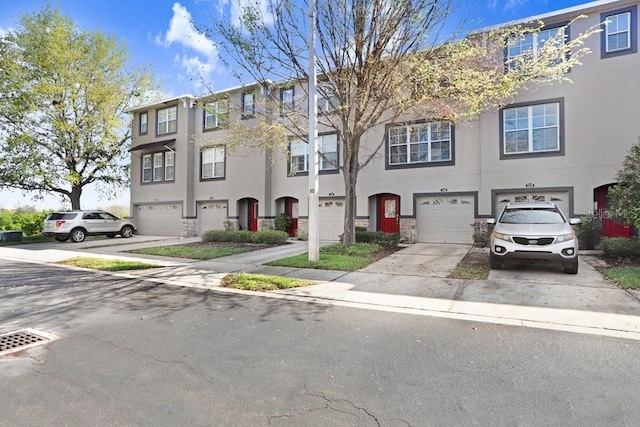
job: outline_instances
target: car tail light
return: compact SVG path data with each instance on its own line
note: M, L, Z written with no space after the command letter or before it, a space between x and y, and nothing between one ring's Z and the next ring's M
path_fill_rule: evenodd
M58 220L60 221L56 221L56 228L57 228L63 225L66 221L62 220Z

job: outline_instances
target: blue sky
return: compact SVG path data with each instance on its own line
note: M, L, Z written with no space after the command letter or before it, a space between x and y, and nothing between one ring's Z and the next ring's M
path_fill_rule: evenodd
M207 91L202 84L203 77L214 90L220 90L240 84L218 59L215 45L197 30L211 21L211 16L233 19L236 12L232 5L237 0L30 0L0 0L0 34L16 27L22 14L39 11L47 5L59 8L63 14L71 17L81 29L89 31L99 30L115 36L127 44L132 59L135 64L149 68L159 82L159 88L167 97L187 93L199 96ZM472 27L478 28L493 25L587 3L585 0L477 0ZM60 202L54 199L37 203L19 193L4 191L0 193L0 208L34 205L40 208L59 208ZM116 200L101 200L92 192L83 196L83 207L90 208L115 204L129 205L129 193L124 190ZM259 3L265 0L252 0Z

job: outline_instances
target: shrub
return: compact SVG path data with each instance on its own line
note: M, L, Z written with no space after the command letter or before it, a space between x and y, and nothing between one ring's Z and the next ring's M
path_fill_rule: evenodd
M473 228L473 242L476 247L484 248L489 246L490 236L488 225L486 221L477 221L469 225Z
M628 238L616 237L614 238L603 238L601 242L601 247L606 257L621 258L636 258L640 257L640 239L636 238Z
M379 231L364 231L356 230L355 236L356 238L356 243L372 243L377 244L385 248L392 248L397 246L399 242L400 238L400 234L391 233L387 233Z
M244 230L233 231L221 230L209 230L203 234L202 239L203 242L223 242L246 243L277 244L285 244L288 237L287 233L279 231L270 230L266 230L255 232Z
M292 223L292 220L290 216L285 213L282 213L275 217L275 230L280 231L287 232Z
M594 249L599 242L601 229L602 227L600 219L597 215L590 215L592 216L587 216L581 219L581 223L577 228L577 232L580 249Z

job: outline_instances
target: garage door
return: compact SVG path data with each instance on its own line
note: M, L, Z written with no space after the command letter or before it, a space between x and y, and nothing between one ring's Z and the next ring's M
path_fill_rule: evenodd
M568 192L542 192L520 193L499 193L496 197L496 215L499 215L504 207L508 203L525 203L550 202L557 205L567 217L570 215L569 206L569 197Z
M344 198L336 198L334 199L322 199L319 203L319 234L320 240L324 240L335 241L339 240L339 236L343 234L344 214Z
M227 220L227 202L206 202L198 204L198 234L200 235L209 230L224 230L224 221Z
M416 211L417 217L418 241L436 243L461 243L468 244L473 243L473 229L470 225L474 223L475 215L474 196L427 196L418 198Z
M135 221L138 228L138 233L144 235L169 236L181 236L182 222L182 208L181 204L158 204L138 205L135 209Z

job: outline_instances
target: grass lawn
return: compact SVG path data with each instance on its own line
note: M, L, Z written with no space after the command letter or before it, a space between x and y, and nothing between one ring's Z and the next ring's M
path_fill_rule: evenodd
M158 256L184 258L203 260L213 259L226 256L248 252L248 248L238 247L233 247L205 245L170 245L166 246L151 247L127 251L136 254L154 255Z
M385 250L380 245L367 243L357 243L353 245L347 246L341 243L320 247L320 260L316 262L309 261L307 253L291 257L281 259L265 264L272 266L279 266L297 268L306 268L330 270L355 271L364 267L396 250Z
M77 257L68 259L58 262L58 264L75 266L85 268L106 271L115 271L132 270L154 268L160 267L158 265L143 263L135 261L126 261L100 258L84 257Z
M313 281L300 279L258 274L240 273L235 273L226 275L221 282L220 286L238 289L257 291L267 291L279 289L285 289L310 285L316 283Z
M607 278L611 279L624 289L640 290L640 267L637 266L633 267L624 267L606 268L601 271Z

